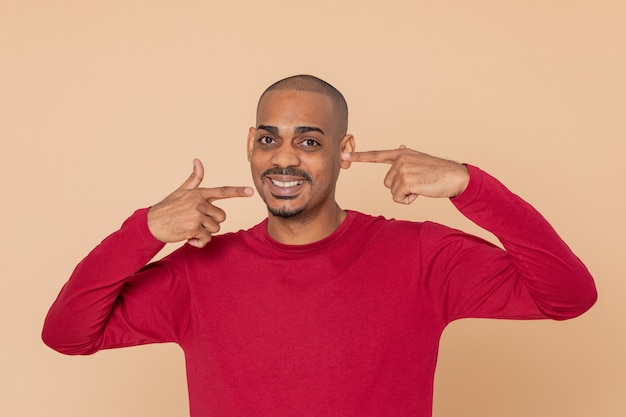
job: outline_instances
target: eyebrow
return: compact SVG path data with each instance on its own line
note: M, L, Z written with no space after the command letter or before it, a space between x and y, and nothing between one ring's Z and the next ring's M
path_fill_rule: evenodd
M318 127L306 126L299 126L294 129L294 134L303 134L309 132L318 132L325 135L324 131ZM265 130L273 134L278 134L279 130L277 127L268 125L258 125L257 129Z

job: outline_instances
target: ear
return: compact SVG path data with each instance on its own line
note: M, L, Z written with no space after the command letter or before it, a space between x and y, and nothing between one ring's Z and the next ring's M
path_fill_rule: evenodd
M353 152L355 149L355 141L353 135L347 133L342 139L340 143L340 153L347 152ZM350 168L351 161L346 161L342 159L341 162L341 168L346 169Z
M251 157L253 148L254 146L256 129L252 127L250 127L247 140L247 158L249 162L251 161Z

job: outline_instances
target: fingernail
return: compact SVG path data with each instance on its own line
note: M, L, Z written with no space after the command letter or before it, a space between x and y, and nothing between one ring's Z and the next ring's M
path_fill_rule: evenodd
M245 195L251 195L253 194L253 190L251 188L247 187L243 189L243 191Z
M349 159L351 154L349 153L351 152L343 152L342 155L342 159Z

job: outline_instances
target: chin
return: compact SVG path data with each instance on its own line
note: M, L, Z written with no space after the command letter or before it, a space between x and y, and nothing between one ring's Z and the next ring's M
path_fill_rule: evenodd
M305 211L305 207L299 208L284 208L286 207L274 208L267 206L269 213L275 217L286 219L293 218L301 214Z
M289 219L297 217L306 211L308 207L308 204L299 204L294 201L300 196L300 194L291 196L278 196L271 194L270 198L274 201L269 202L265 201L268 212L274 217L285 219Z

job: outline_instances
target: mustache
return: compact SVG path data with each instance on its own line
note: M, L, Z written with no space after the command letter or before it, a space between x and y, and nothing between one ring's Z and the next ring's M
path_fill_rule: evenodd
M266 170L261 174L261 180L269 175L277 175L290 176L301 177L305 179L309 182L313 181L311 177L306 171L296 168L292 167L282 168L277 167L273 167Z

